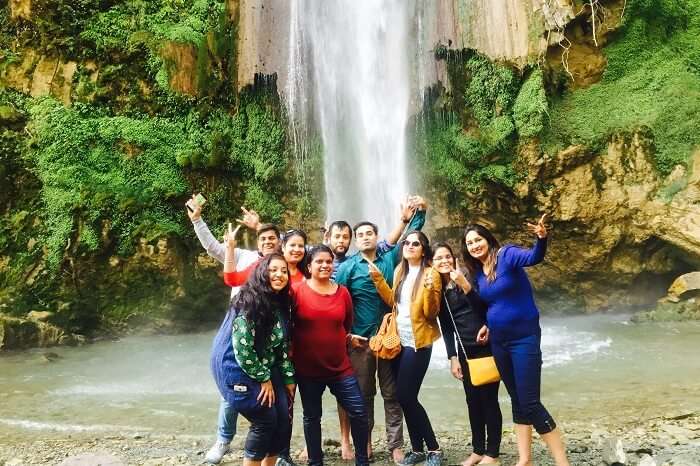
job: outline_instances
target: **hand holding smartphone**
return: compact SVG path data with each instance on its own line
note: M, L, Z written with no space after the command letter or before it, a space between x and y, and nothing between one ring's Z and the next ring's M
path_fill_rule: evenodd
M204 195L198 193L186 202L186 206L190 212L194 213L198 209L200 210L207 201Z

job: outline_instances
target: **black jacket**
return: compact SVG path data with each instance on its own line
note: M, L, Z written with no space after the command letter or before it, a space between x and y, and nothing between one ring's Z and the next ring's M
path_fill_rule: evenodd
M489 345L480 345L475 342L479 330L486 322L486 305L473 288L467 295L459 287L452 283L443 289L439 319L447 352L449 358L463 352L458 347L457 334L465 348L468 357L478 357L487 356L491 354ZM447 309L446 300L450 308L457 327L456 331Z

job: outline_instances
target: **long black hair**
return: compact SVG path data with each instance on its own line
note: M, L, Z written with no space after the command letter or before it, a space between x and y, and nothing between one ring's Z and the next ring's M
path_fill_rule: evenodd
M273 253L263 258L258 264L238 293L232 300L232 306L250 322L255 325L254 345L258 356L262 357L266 343L277 320L277 312L281 316L283 329L286 329L290 318L291 304L289 274L287 284L282 290L276 291L270 286L269 264L274 260L280 260L286 263L283 254Z
M396 303L400 302L401 291L404 284L406 275L408 274L409 266L408 262L403 256L403 243L411 234L416 234L421 245L422 246L423 256L421 260L420 269L416 278L411 295L411 299L414 300L422 277L426 268L430 267L432 257L432 253L428 237L421 231L414 230L409 232L404 236L404 240L400 243L402 248L401 261L396 269L394 281L397 285L394 298Z
M496 265L497 255L500 248L500 244L493 234L485 226L478 224L468 224L465 228L462 238L462 252L465 265L472 277L476 277L477 271L483 268L489 268L489 272L487 278L489 282L493 282L496 277ZM488 245L488 253L486 261L482 265L481 261L471 256L466 245L466 236L471 231L475 232L486 240Z

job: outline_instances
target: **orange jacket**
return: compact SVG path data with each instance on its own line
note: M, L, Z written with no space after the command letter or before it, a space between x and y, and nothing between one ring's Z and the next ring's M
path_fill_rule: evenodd
M434 268L427 268L419 279L420 283L415 298L410 305L410 313L416 349L422 348L430 345L441 337L440 331L437 319L440 310L442 285L440 274ZM389 288L384 276L372 277L379 295L386 304L393 309L395 304L394 298L398 281L395 270L394 281L394 289ZM424 286L425 277L428 273L432 274L432 285L429 289Z

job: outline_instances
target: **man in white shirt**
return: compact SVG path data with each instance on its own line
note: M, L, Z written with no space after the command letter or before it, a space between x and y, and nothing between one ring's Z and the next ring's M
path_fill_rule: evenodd
M256 229L257 241L257 251L252 251L239 248L235 249L236 270L241 271L254 265L263 257L272 253L278 248L280 241L280 231L278 227L272 224L259 224L258 214L254 211L249 211L243 208L244 216L239 223ZM217 427L217 440L207 453L204 461L214 464L218 464L230 449L230 443L235 435L238 413L222 398L220 402ZM225 259L225 245L214 237L207 225L201 217L201 206L193 201L187 209L188 216L192 222L196 235L207 254L223 264ZM235 296L241 287L232 287L231 297Z

